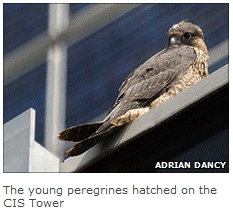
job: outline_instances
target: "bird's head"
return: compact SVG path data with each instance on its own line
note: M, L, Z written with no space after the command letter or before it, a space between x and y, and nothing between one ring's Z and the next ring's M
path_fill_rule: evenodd
M169 46L189 45L190 46L196 47L201 50L205 53L207 53L207 49L206 45L204 41L204 37L202 29L198 26L186 21L182 21L177 24L175 24L170 28L168 32L169 42Z

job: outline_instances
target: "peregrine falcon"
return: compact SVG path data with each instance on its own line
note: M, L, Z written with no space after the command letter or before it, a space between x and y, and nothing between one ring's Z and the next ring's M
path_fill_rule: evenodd
M169 45L163 50L159 52L150 58L131 73L122 84L119 89L119 93L115 103L104 120L100 122L78 125L67 129L60 133L59 138L63 140L73 141L78 143L67 151L67 157L76 156L86 151L100 141L107 138L111 134L127 124L133 121L140 116L146 113L151 109L156 107L181 91L198 82L204 77L208 76L208 51L205 43L202 29L198 26L186 21L182 21L177 24L174 24L168 31Z

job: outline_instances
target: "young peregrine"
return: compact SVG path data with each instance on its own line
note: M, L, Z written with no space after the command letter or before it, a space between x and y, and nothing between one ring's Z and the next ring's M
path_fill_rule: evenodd
M151 108L156 107L181 91L198 82L204 77L208 76L208 51L205 43L202 29L198 26L186 21L182 21L174 25L168 30L169 43L168 47L153 56L133 71L122 84L119 90L119 93L115 103L104 120L96 123L84 124L78 125L67 129L60 133L59 138L63 140L73 141L78 143L67 151L67 157L76 156L86 151L100 141L107 138L111 134L123 126L133 121L140 116L148 112Z

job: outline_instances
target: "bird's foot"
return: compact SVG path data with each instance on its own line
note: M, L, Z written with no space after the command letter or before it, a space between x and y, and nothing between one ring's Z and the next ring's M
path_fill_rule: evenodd
M111 124L115 126L120 126L124 125L133 121L140 116L148 112L149 111L149 107L144 107L146 108L142 108L130 110L128 111L123 115L113 120L112 120Z

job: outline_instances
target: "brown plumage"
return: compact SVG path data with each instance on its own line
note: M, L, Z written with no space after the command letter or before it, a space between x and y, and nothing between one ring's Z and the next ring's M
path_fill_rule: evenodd
M62 140L67 140L76 142L80 142L66 152L68 157L78 155L84 152L93 146L98 142L109 137L114 132L121 127L137 118L147 112L152 108L157 106L164 102L184 89L198 82L204 77L208 75L208 65L207 61L208 57L208 52L204 40L204 36L200 27L189 22L185 21L181 21L181 22L172 26L168 32L169 42L169 46L152 57L132 72L121 85L118 96L114 105L104 120L97 123L78 125L61 132L59 138Z

